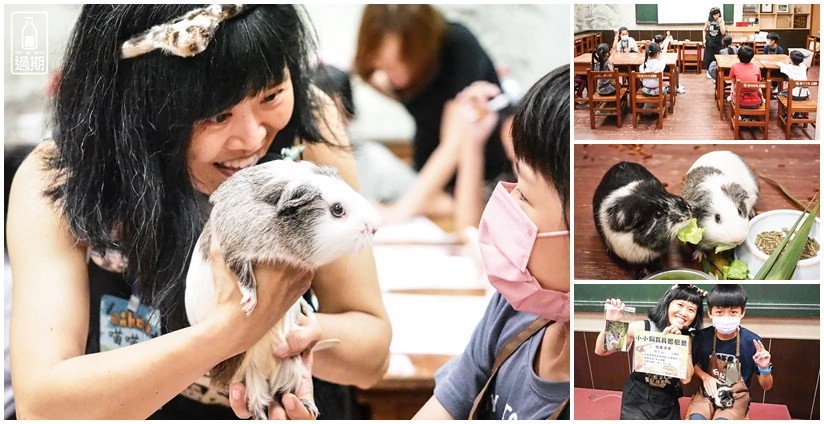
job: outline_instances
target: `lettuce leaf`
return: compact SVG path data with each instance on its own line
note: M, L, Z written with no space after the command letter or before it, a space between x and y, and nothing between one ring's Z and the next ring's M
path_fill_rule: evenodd
M677 235L678 239L685 243L697 244L701 241L704 228L699 228L697 222L697 218L692 218L687 226L683 228L679 231Z

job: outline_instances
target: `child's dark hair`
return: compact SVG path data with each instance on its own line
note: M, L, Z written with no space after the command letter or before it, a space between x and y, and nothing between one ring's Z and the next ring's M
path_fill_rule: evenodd
M623 31L627 31L628 33L628 28L624 26L620 27L618 31L619 35L620 36Z
M248 97L290 79L295 106L289 123L277 133L272 149L294 144L296 138L310 142L324 142L315 116L319 103L309 85L309 54L315 50L313 32L300 9L291 5L257 5L220 24L206 50L190 58L168 55L159 50L129 59L120 59L122 43L155 25L169 22L203 5L179 4L84 5L67 46L58 93L54 105L56 151L47 164L61 176L46 194L59 204L73 236L88 243L94 250L118 249L129 259L129 271L139 281L141 298L159 308L168 317L182 318L186 265L204 222L187 164L187 153L196 123L224 111Z
M515 156L548 180L558 195L564 206L564 216L566 227L569 228L570 178L570 81L569 77L570 65L566 64L559 67L544 76L530 88L520 102L512 123L512 133Z
M789 56L791 60L794 65L799 65L804 61L805 57L805 56L801 51L797 50L792 50L794 51L790 52Z
M610 46L606 43L602 43L595 48L592 52L591 57L591 69L595 71L595 64L598 63L598 69L602 71L604 70L604 65L611 50Z
M728 34L722 38L722 43L723 47L727 54L732 54L733 51L731 47L732 43L732 37Z
M719 307L723 308L730 307L741 307L743 311L746 307L748 296L747 292L743 285L735 284L718 284L711 289L707 295L707 301L708 309L711 311L713 307Z
M721 12L720 8L716 7L712 7L709 12L708 19L708 21L713 21L713 15L718 14L719 14L720 16Z
M697 305L695 318L686 328L682 329L682 333L687 334L701 329L703 325L703 321L704 309L703 305L706 292L693 284L676 284L669 289L659 300L654 308L648 314L648 318L661 330L670 325L669 322L668 312L670 303L675 300L683 300Z
M653 40L655 43L660 45L664 40L665 38L663 35L659 34L658 34L654 36Z
M647 45L645 55L645 59L644 63L646 64L650 57L652 57L660 53L661 49L660 45L656 43L651 43Z
M780 40L780 35L775 32L772 32L768 33L768 34L766 38L768 38L767 39L776 41L776 42Z
M313 84L333 99L337 98L343 107L347 119L354 118L356 111L353 99L353 93L349 73L341 69L331 65L325 64L319 64L312 70L311 79Z
M750 63L754 55L754 50L749 45L744 45L739 48L737 55L738 58L741 63Z

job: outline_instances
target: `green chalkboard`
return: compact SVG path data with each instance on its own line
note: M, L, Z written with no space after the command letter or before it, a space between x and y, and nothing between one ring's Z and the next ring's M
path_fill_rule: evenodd
M658 24L657 4L635 4L636 14L636 23L641 24Z
M749 294L746 311L747 316L779 317L818 317L820 312L820 286L816 284L744 284ZM645 316L672 284L645 284L636 282L609 284L574 284L574 312L601 312L606 298L620 298L626 305L637 307L636 313ZM714 284L697 284L701 289L710 290Z
M636 24L658 24L658 4L635 4L636 20ZM725 24L732 25L734 18L734 4L724 4L722 7Z

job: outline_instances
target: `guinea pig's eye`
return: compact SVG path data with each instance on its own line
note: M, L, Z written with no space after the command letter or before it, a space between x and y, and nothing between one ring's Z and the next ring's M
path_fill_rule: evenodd
M716 223L721 223L721 218L720 214L715 214L715 219Z
M664 213L663 211L659 209L660 210L656 210L654 216L655 214L655 218L659 219L663 217Z
M345 215L345 211L343 205L340 203L335 203L331 205L330 210L332 216L339 218Z

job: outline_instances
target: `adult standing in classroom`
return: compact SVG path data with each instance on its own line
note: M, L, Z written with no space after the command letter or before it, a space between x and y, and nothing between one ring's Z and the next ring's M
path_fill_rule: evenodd
M704 47L703 66L707 71L707 78L712 78L708 70L711 63L714 59L716 54L719 54L722 47L722 39L726 32L725 24L721 16L721 10L717 7L712 7L709 13L708 19L702 31L704 40Z

